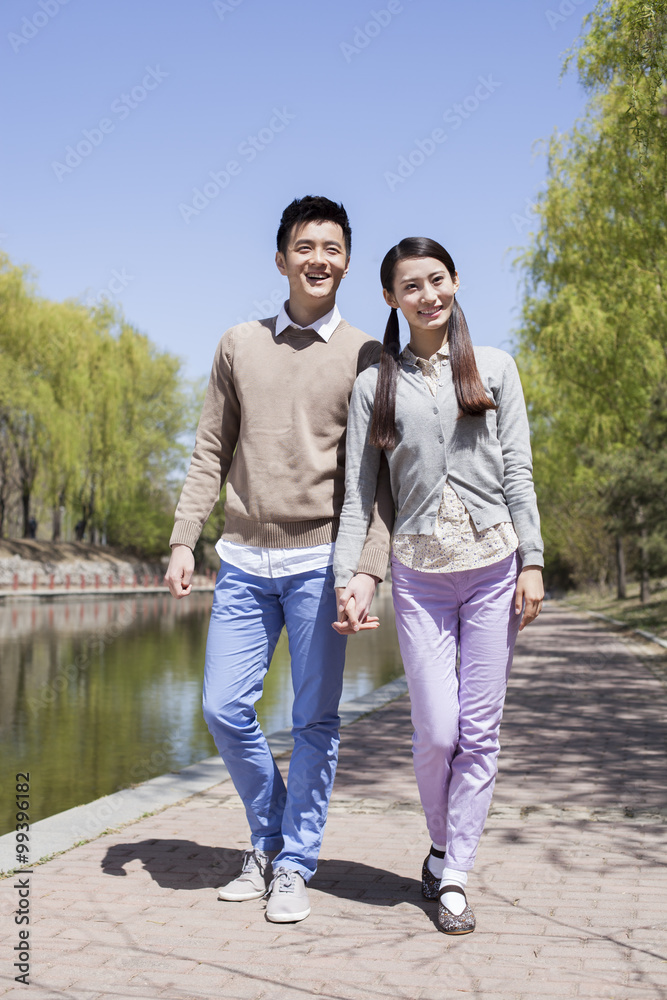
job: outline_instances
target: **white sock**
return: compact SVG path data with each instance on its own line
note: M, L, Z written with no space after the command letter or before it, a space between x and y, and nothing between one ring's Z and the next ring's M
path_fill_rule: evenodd
M445 869L445 860L444 856L446 848L443 846L433 844L428 859L427 866L430 872L437 878L442 879L443 873ZM442 857L433 856L433 849L441 853Z
M444 905L449 911L455 915L460 915L466 907L466 899L464 893L454 892L447 892L441 898ZM447 885L453 885L460 886L463 890L467 883L468 874L467 871L460 871L452 868L444 867L443 874L441 880L441 888Z

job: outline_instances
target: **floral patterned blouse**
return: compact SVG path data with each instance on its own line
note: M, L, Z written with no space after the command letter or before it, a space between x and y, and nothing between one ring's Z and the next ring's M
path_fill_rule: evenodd
M409 568L425 572L453 572L483 567L502 560L518 548L518 538L511 522L502 522L481 531L476 530L464 505L450 485L446 482L438 511L434 532L430 535L396 535L393 540L393 554L398 561ZM402 353L404 360L420 369L430 391L435 397L442 366L449 363L449 348L446 344L428 360L417 357L407 346Z

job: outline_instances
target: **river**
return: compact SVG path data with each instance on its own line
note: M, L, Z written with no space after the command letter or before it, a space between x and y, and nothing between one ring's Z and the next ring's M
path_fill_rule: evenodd
M167 594L129 595L118 598L89 597L77 599L25 600L0 605L0 746L6 787L13 787L15 772L30 772L32 822L161 774L176 770L217 753L201 715L201 687L206 635L212 594L199 592L178 603ZM342 701L361 696L402 674L389 587L383 584L373 609L382 619L382 628L349 639ZM264 731L268 733L291 726L292 696L286 635L282 632L257 710ZM3 795L0 813L0 835L14 829L12 801Z

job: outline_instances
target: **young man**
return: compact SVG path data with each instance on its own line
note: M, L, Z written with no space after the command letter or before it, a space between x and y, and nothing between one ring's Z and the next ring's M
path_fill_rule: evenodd
M333 632L330 624L338 617L332 572L333 547L344 497L344 442L350 394L358 372L379 360L381 345L342 319L335 302L337 290L349 267L351 232L344 208L325 198L308 196L290 203L283 214L277 237L276 267L289 281L289 297L278 316L229 328L218 344L188 475L176 511L170 563L165 578L174 597L188 596L194 564L192 550L226 479L225 531L216 548L221 559L208 635L204 683L204 718L245 806L251 832L251 850L245 852L241 875L219 890L219 898L236 902L265 896L271 856L275 853L267 910L269 921L297 922L310 914L306 884L316 869L337 761L340 698L346 638ZM257 720L255 708L283 624L288 634L294 692L293 749L286 788ZM386 574L393 507L387 474L379 485L375 510L352 589L357 611L348 630L374 626L364 621L378 580Z

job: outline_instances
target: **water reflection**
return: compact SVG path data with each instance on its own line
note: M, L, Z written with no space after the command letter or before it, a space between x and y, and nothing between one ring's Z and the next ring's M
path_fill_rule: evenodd
M6 774L31 771L31 816L32 822L137 782L190 764L217 752L201 716L201 681L211 593L198 593L178 603L165 594L16 603L0 606L0 749ZM389 589L384 586L374 608L384 621L382 629L355 637L348 645L343 701L359 697L402 673L396 641ZM266 733L289 726L292 700L287 640L282 634L257 711ZM13 829L13 809L4 796L0 834Z

